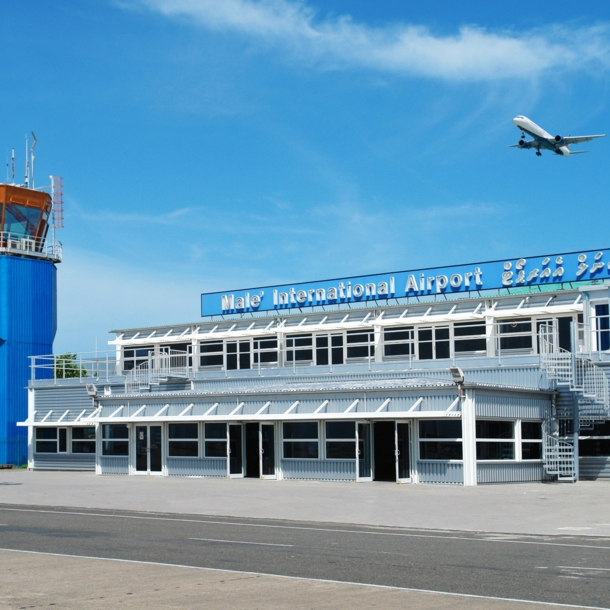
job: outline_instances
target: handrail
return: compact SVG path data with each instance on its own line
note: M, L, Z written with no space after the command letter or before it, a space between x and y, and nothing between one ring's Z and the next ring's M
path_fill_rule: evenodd
M49 259L59 263L62 259L62 244L58 241L11 232L5 231L0 231L0 253L25 255L37 258Z

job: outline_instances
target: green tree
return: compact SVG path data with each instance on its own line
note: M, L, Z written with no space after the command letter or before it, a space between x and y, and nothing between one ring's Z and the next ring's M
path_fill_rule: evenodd
M71 378L86 377L88 376L87 371L84 366L79 366L76 354L67 353L55 356L55 378Z

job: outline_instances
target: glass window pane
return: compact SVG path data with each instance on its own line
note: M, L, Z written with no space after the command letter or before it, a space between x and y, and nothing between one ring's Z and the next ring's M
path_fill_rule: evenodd
M284 422L283 427L283 435L284 439L318 439L318 426L317 422Z
M106 456L125 456L129 455L129 443L126 441L102 441L102 454Z
M432 330L433 329L430 328L426 329L419 329L418 332L418 337L419 341L432 341Z
M466 323L458 323L454 324L454 337L474 336L481 335L485 335L486 330L486 326L484 322L476 323L468 322Z
M514 425L512 421L494 421L476 420L476 437L485 439L489 438L506 439L510 439L514 438Z
M462 424L461 420L422 420L419 425L419 432L420 438L462 438Z
M95 427L91 427L81 428L74 427L72 430L72 440L95 440Z
M316 347L320 348L327 347L328 347L328 337L326 336L320 336L316 337Z
M204 355L200 356L200 366L206 367L207 366L223 366L223 354L218 354L216 355Z
M226 423L205 423L205 439L226 439L227 433Z
M42 210L40 210L10 203L7 203L5 213L5 226L4 231L23 237L35 237L37 232L39 222L42 214Z
M305 442L301 441L302 442L289 441L291 442L284 442L284 458L303 459L318 459L318 441Z
M610 439L589 439L585 440L579 440L579 455L582 457L610 457Z
M412 349L412 344L408 343L404 343L402 344L392 344L384 346L384 352L385 356L397 356L408 355L415 352Z
M364 345L360 346L347 346L347 358L364 358L368 357L369 347L368 345Z
M436 328L435 331L435 338L437 341L440 340L448 340L449 338L449 330L448 326L443 328Z
M227 457L227 445L226 441L205 441L205 453L206 457Z
M57 428L36 428L36 439L48 440L53 439L57 439Z
M522 439L542 439L542 422L530 422L524 421L521 423L522 431Z
M198 439L198 423L169 423L169 438L182 439Z
M455 340L454 345L455 351L456 353L471 352L485 352L487 348L486 339L482 338L482 339L459 340Z
M542 443L522 443L522 459L526 460L533 459L542 459Z
M326 457L329 459L355 459L355 441L328 441L326 444Z
M104 439L125 439L129 438L129 432L127 426L124 424L103 424L102 429L102 434Z
M336 422L326 422L326 437L329 439L351 439L355 438L355 422L344 421L340 421Z
M450 358L450 341L436 341L436 359L445 359Z
M531 320L503 320L505 321L500 321L499 326L500 333L503 334L524 333L531 332Z
M36 453L57 453L57 441L36 441Z
M180 457L198 457L198 441L169 441L169 456Z
M423 360L426 359L433 359L433 347L432 343L425 343L419 342L419 359Z
M72 453L79 453L94 454L96 451L96 445L95 441L73 441L72 446Z
M410 328L406 328L388 329L384 331L384 341L408 341L412 339L413 335L413 329L411 326Z
M223 351L223 342L206 342L200 344L200 353L215 353Z
M477 442L477 449L476 451L478 460L511 460L515 459L514 454L514 443L510 442Z
M343 336L341 335L335 335L331 336L331 345L334 347L338 347L343 346Z
M462 442L446 442L425 441L420 443L420 459L443 460L462 460Z

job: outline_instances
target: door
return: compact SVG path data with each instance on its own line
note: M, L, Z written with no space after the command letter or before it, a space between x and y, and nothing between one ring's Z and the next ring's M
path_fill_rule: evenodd
M243 477L243 462L242 439L242 424L229 424L229 477Z
M397 471L396 462L396 425L395 421L382 421L373 423L373 435L374 481L387 481L396 482Z
M401 482L407 482L411 480L410 463L410 427L408 423L396 423L396 439L397 475L397 480Z
M261 473L264 478L276 478L275 459L275 426L272 424L261 424Z
M162 473L162 428L159 424L154 426L136 426L136 454L135 458L136 462L135 467L137 473Z
M245 477L252 478L260 478L260 441L259 437L260 431L260 423L247 423L245 426Z
M371 427L371 423L359 423L357 427L357 481L372 481Z

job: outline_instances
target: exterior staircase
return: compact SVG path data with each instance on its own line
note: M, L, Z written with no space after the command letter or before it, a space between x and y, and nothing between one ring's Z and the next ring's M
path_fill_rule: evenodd
M145 391L150 391L155 387L159 387L162 383L167 382L173 379L189 379L189 353L171 349L167 352L163 352L159 354L149 354L148 360L128 372L125 381L125 394L136 394Z
M575 354L559 347L557 339L552 326L542 326L539 331L540 359L541 368L545 371L548 379L553 380L558 388L564 388L573 393L578 414L579 430L591 429L597 422L604 421L610 417L610 385L609 380L603 369L581 354ZM557 476L559 480L574 481L576 476L574 445L572 440L559 439L554 434L544 433L544 451L545 469L548 474Z

